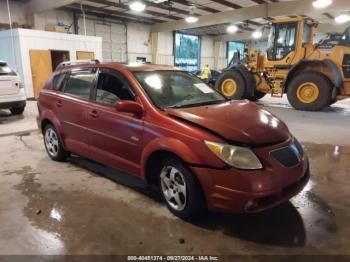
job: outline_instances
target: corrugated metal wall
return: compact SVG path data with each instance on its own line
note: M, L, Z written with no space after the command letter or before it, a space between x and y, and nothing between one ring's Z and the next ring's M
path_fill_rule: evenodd
M92 20L88 18L86 20L87 35L99 36L103 38L103 62L127 62L127 40L126 27L124 24L120 24L108 22L103 22ZM79 34L84 34L84 24L83 19L79 19Z

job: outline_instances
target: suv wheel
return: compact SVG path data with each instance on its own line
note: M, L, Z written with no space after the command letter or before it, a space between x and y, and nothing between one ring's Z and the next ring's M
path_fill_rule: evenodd
M44 131L44 142L46 150L50 158L55 161L65 161L69 155L69 153L63 148L60 137L54 127L50 124L49 124L45 126Z
M23 106L21 107L15 107L10 109L10 112L14 115L18 115L23 114L23 113L25 109L25 107Z
M160 189L164 200L169 210L178 217L185 219L193 218L205 212L206 210L206 203L199 183L196 178L182 162L176 158L171 157L164 160L160 169Z

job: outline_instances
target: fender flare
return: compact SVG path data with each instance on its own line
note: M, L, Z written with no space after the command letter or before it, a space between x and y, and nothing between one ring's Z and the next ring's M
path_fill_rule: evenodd
M235 64L231 66L225 71L233 70L237 70L240 73L244 80L246 85L246 90L248 97L253 97L255 93L256 87L256 83L255 79L253 75L244 65L240 64Z
M193 164L200 163L199 159L193 152L190 147L178 139L165 137L158 137L147 144L142 153L141 160L141 177L147 182L146 166L150 156L154 153L158 151L166 151L171 153L177 156L181 159L186 163Z
M330 79L336 88L340 88L342 86L343 82L341 74L336 65L332 61L328 59L323 59L325 60L303 60L293 66L289 72L288 72L284 85L287 88L292 79L297 71L303 67L309 65L323 65L327 67L330 71L334 79Z
M45 111L44 111L40 118L40 126L41 130L43 127L42 125L43 121L47 120L47 121L51 122L54 127L58 132L61 138L63 145L64 149L65 147L65 142L64 144L65 139L64 139L65 137L62 126L61 125L59 120L58 119L51 110L47 110Z

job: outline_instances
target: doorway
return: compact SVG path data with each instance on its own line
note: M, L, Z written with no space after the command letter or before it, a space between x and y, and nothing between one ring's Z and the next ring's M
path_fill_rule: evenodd
M49 50L29 50L30 60L32 75L32 80L34 97L37 98L39 95L41 90L51 75L54 69L62 62L69 60L69 51Z
M52 69L54 69L55 70L60 63L67 61L71 60L70 59L69 51L51 50L52 65Z

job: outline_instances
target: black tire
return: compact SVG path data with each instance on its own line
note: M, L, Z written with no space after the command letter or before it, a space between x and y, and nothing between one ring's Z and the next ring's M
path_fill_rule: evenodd
M215 88L223 95L227 98L230 99L240 100L246 98L246 87L244 79L240 73L236 70L230 70L226 71L221 74L216 82ZM228 95L228 93L224 91L224 85L225 81L232 79L236 84L236 89L233 95Z
M44 135L44 145L47 152L50 158L55 161L62 162L66 160L69 157L70 153L65 150L62 144L62 142L61 138L56 130L53 125L49 124L47 124L44 128L43 137ZM48 132L53 132L53 134L57 139L57 145L54 146L54 149L49 148L48 143L48 136L47 138ZM55 151L55 153L52 152Z
M206 212L207 208L205 198L200 184L195 176L185 164L179 159L175 157L169 157L164 159L159 170L159 186L162 197L168 208L173 214L183 219L193 219ZM168 167L174 168L179 171L178 176L180 172L181 173L185 183L186 200L184 206L183 210L178 210L173 207L168 201L162 186L162 178L163 170L166 174L169 171L166 171ZM173 201L176 202L174 198ZM179 180L182 181L182 179Z
M256 91L255 92L255 93L253 97L249 98L249 100L254 101L256 101L262 98L267 94L262 92Z
M23 114L24 110L25 110L25 106L21 106L23 107L15 107L10 109L10 112L14 115L19 115Z
M318 111L330 105L332 101L332 85L329 79L324 75L318 72L304 72L296 76L287 87L287 97L289 102L294 108L298 110L311 111ZM318 88L318 96L314 101L310 102L304 102L298 98L298 89L305 83L311 83Z

